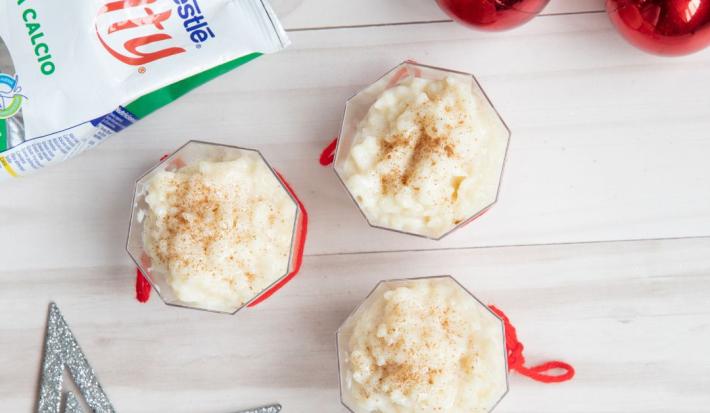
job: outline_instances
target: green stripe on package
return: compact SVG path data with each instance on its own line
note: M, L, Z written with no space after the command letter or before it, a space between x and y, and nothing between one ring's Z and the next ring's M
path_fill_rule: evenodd
M89 5L67 2L0 0L0 179L23 175L70 158L98 144L154 111L201 85L266 53L277 52L288 45L289 40L269 5L263 0L143 0L139 2L92 0Z

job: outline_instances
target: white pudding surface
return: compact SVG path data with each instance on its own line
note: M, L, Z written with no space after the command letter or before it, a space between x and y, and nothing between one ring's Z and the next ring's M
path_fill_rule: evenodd
M373 225L436 238L440 237L458 225L490 206L495 200L508 140L508 133L499 117L473 85L473 78L468 82L454 77L432 80L410 76L381 93L357 127L352 144L341 170L343 180L354 198Z
M341 332L341 355L345 361L341 365L343 400L357 413L417 413L434 412L457 413L487 413L507 391L507 377L502 326L500 320L450 278L433 278L408 281L405 285L381 287L367 300Z
M214 162L201 161L174 171L160 171L148 182L145 200L149 207L145 214L143 233L144 250L151 260L151 273L167 273L167 281L179 300L189 305L216 311L234 311L288 272L292 238L296 216L296 206L263 160L255 154L247 153L235 160Z

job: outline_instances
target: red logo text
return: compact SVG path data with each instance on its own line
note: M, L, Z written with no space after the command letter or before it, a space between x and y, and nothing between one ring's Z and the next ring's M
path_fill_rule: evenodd
M185 48L170 46L168 42L173 39L171 35L165 32L164 24L172 16L172 9L161 11L155 11L150 6L159 0L116 0L107 3L97 13L95 28L99 40L102 45L113 57L126 64L136 66L145 65L154 61L185 52Z

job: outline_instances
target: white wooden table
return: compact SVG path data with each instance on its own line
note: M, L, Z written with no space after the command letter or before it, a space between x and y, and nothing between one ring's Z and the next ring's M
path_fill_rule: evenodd
M47 307L51 299L59 305L117 409L122 412L226 413L272 401L282 402L286 413L345 411L338 399L334 332L346 315L381 278L451 273L484 300L502 307L517 325L531 363L557 358L574 363L578 373L573 382L546 386L512 375L510 392L496 412L710 412L710 50L684 58L663 59L641 53L622 41L608 22L601 0L553 0L542 17L515 31L494 34L471 31L448 21L431 0L274 0L275 5L294 43L286 52L262 58L212 82L76 159L29 178L1 184L0 198L0 412L29 412L34 408ZM259 148L286 175L309 208L312 220L303 272L281 292L256 309L227 317L165 306L156 295L144 306L134 300L134 269L124 249L133 180L161 156L192 137ZM345 98L388 69L406 58L475 73L514 132L499 204L480 220L438 243L368 228L331 172L316 163L319 151L337 132Z

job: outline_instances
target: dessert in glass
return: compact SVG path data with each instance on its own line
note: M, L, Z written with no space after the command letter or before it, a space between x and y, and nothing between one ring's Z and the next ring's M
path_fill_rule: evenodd
M432 239L440 239L457 228L478 217L496 202L510 134L509 130L473 76L469 74L408 62L404 62L348 100L333 165L336 173L370 225Z
M136 184L127 245L127 251L166 304L232 314L256 300L290 274L295 264L300 219L303 214L296 199L282 179L257 150L197 141L190 141L140 178Z
M487 413L492 411L508 390L507 361L503 323L494 313L450 276L381 281L368 296L340 327L337 333L341 401L352 413L416 413L435 412L458 413Z

